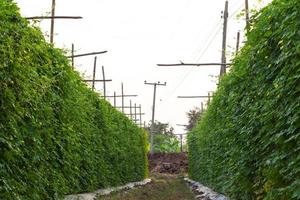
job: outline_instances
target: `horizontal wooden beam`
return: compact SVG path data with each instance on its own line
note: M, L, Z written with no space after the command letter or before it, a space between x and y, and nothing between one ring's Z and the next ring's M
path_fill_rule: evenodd
M214 96L177 96L177 98L209 98Z
M89 79L87 80L82 80L85 82L94 82L92 81L97 82L108 82L113 81L111 79L101 80L95 80Z
M82 19L82 17L80 16L53 16L55 17L49 16L34 16L32 17L26 17L24 18L29 20L40 19Z
M120 97L136 97L139 95L122 95L124 96L120 95L115 95L117 96L105 96L109 98Z
M176 64L157 64L157 66L165 66L163 67L172 66L218 66L227 65L231 65L231 63L180 63Z
M67 58L71 58L80 57L93 55L97 55L106 53L109 51L101 51L99 52L94 52L82 54L79 54L75 55L67 56Z
M132 109L136 108L133 106L132 107L128 106L124 106L123 108L134 108ZM118 106L114 108L118 108L121 109L123 107L120 106ZM137 109L138 108L142 108L140 106L136 106Z
M138 115L136 116L141 115L145 115L145 113L135 113L137 114L133 113L131 114L124 114L126 115L130 115L128 116L133 115Z
M185 127L189 125L181 124L176 124L176 126L181 126Z

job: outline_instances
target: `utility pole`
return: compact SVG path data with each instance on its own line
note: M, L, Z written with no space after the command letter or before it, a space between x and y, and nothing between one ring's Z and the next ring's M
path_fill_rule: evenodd
M248 33L250 29L250 25L249 10L249 4L248 0L245 0L245 10L246 24L246 29L247 33Z
M154 87L153 101L152 112L152 120L150 130L150 153L153 154L153 139L154 134L153 132L154 128L154 124L155 108L156 92L157 85L158 86L166 86L166 82L164 82L164 84L159 83L161 82L150 83L146 81L145 80L144 84L149 85L153 85Z
M226 63L226 47L227 31L228 15L228 1L226 0L225 4L225 8L223 14L223 20L224 18L223 27L223 31L222 48L222 52L221 63ZM220 76L220 77L226 73L226 65L221 65Z

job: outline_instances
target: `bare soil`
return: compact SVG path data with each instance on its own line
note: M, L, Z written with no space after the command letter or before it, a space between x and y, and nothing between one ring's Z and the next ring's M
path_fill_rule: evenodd
M149 165L149 171L152 173L161 173L176 174L180 174L187 173L188 169L188 165L187 154L185 153L153 153L155 154L150 154L148 155Z

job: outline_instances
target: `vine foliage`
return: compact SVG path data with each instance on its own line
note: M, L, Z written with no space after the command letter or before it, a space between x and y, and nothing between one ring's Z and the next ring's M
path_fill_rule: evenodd
M191 132L188 137L189 153L189 173L190 177L203 183L222 193L226 194L232 199L260 199L273 200L300 199L300 19L300 0L275 0L253 17L251 30L247 35L247 40L245 45L234 61L230 72L222 78L213 100L207 111L197 126Z
M147 175L146 138L145 132L137 126L121 113L113 108L110 104L89 89L82 81L79 74L71 69L69 62L62 51L47 43L38 28L31 27L26 20L22 18L16 5L10 0L0 0L0 7L0 199L15 200L60 199L66 194L85 192L110 186L120 185L125 183L144 179Z

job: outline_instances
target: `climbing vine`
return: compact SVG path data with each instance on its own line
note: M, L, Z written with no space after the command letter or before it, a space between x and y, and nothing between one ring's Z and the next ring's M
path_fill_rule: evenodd
M300 0L274 0L273 2L254 16L251 30L247 35L247 42L239 54L234 60L230 73L223 77L211 104L196 128L191 131L188 138L189 150L189 171L191 178L202 182L218 191L226 194L232 199L300 199L300 70Z
M82 81L78 73L72 70L69 62L62 51L53 47L45 41L39 29L30 26L27 21L20 16L17 6L10 0L0 0L0 7L0 199L11 200L60 199L67 194L91 191L100 188L119 185L128 182L142 180L147 176L146 137L144 132L121 113L114 109L111 105L89 89Z

